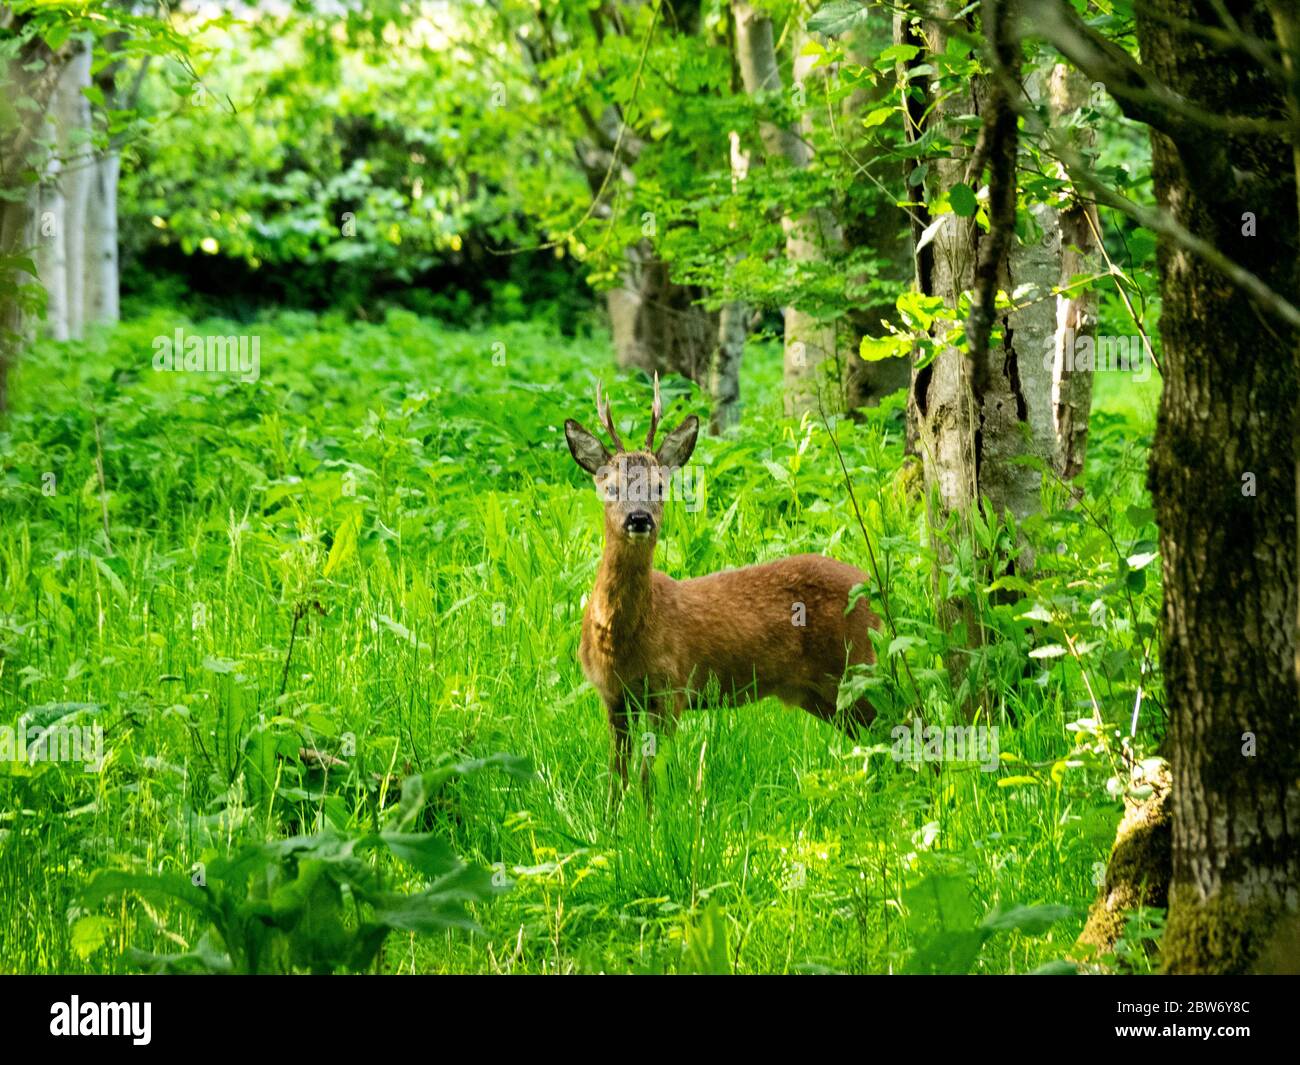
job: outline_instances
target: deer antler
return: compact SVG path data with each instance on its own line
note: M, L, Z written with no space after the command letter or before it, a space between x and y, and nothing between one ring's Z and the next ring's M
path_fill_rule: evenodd
M649 431L646 440L646 450L653 451L654 438L662 413L662 405L657 370L654 375L654 395L651 412L651 419Z
M600 382L597 378L595 391L595 395L598 417L602 421L614 444L617 451L625 451L624 446L614 425L609 406L608 397L602 399Z

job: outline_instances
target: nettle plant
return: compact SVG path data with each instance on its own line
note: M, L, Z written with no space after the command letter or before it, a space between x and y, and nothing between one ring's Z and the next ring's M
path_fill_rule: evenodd
M253 844L229 853L205 852L190 874L100 870L83 894L83 905L94 908L112 897L136 895L145 905L180 903L205 927L193 947L178 953L159 954L131 948L127 960L148 971L265 974L305 971L318 974L379 968L383 945L391 932L436 933L452 929L479 930L467 906L488 902L510 887L505 875L463 862L439 833L418 830L426 823L429 807L449 781L494 768L522 781L534 777L527 759L500 753L481 759L456 762L446 757L437 767L403 781L400 801L389 813L384 826L372 832L331 826L317 833ZM113 928L109 918L88 914L78 920L73 937L92 950L104 942ZM413 876L424 886L406 893L393 885Z
M1135 488L1143 476L1122 420L1095 419L1089 494L1083 495L1060 481L1032 455L1022 460L1040 469L1044 478L1044 511L1018 523L996 517L981 507L936 533L946 548L942 574L945 597L969 605L969 619L983 634L972 640L962 624L950 629L939 623L930 591L931 548L920 548L889 521L876 539L883 573L890 574L889 622L875 635L877 663L849 668L840 689L840 703L866 694L880 712L878 728L887 729L919 712L931 723L950 721L956 707L974 705L985 722L1022 721L1045 694L1060 708L1061 736L1069 749L1038 762L1007 751L1001 756L1014 775L1000 778L1001 787L1068 787L1138 800L1150 793L1164 770L1158 751L1164 724L1158 658L1159 566L1153 512ZM966 663L959 679L946 668L954 652ZM1008 572L1008 559L1033 560Z

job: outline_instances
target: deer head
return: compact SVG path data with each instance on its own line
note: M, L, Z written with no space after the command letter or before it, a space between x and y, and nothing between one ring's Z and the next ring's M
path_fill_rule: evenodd
M654 450L654 439L662 413L658 377L656 373L650 425L643 449L627 450L614 425L607 398L602 398L599 381L596 386L597 414L613 442L614 450L610 451L601 440L571 419L565 421L565 435L574 460L580 467L593 476L596 488L604 503L606 543L644 543L652 549L661 524L665 492L674 471L685 464L695 447L699 426L699 419L692 414L665 436L658 449Z

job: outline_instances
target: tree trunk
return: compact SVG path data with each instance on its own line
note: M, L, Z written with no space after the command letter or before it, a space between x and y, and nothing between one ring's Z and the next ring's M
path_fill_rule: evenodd
M823 363L836 357L836 327L795 306L784 308L784 369L785 403L787 414L800 414L818 407L819 398L834 409L840 406L839 400L823 389ZM746 2L734 3L736 57L746 92L753 97L780 92L783 87L775 50L771 18ZM827 250L842 249L843 235L831 210L821 207L783 218L787 260L794 266L824 262ZM796 130L766 120L759 125L766 159L770 163L781 160L794 169L806 169L811 161L808 146ZM797 58L794 75L798 82L807 72L810 57Z
M705 291L695 286L681 285L672 280L667 265L657 258L651 234L624 250L624 267L617 285L605 293L616 366L622 369L678 373L706 386L717 334L717 315L700 306ZM593 214L607 220L612 210L605 178L613 158L612 149L622 119L616 109L609 107L598 126L608 144L597 144L594 139L578 145L578 155L593 196L604 196ZM636 178L628 166L620 162L613 179L632 186Z
M1162 659L1169 714L1173 780L1173 847L1169 913L1162 949L1164 969L1176 973L1300 969L1300 959L1272 942L1277 925L1292 944L1300 896L1300 704L1295 661L1297 628L1297 508L1294 442L1297 397L1297 331L1260 308L1201 260L1163 236L1157 249L1161 280L1164 384L1149 476L1159 524L1164 583ZM1154 189L1161 208L1292 300L1297 294L1297 179L1291 151L1282 137L1224 133L1178 136L1152 131ZM1215 16L1209 0L1152 0L1136 19L1144 65L1177 95L1209 113L1277 116L1284 102L1265 70L1243 51L1215 50L1182 27L1211 24ZM1264 3L1233 5L1244 31L1269 40L1270 25ZM1246 213L1258 218L1257 236L1243 233Z
M1007 331L1018 354L1017 371L1033 453L1046 460L1065 480L1078 476L1084 466L1093 377L1091 369L1077 369L1068 355L1079 339L1095 336L1097 298L1091 288L1050 296L1054 288L1067 286L1072 277L1096 272L1098 220L1095 206L1079 199L1057 204L1035 204L1030 211L1043 238L1033 243L1012 245L1009 256L1009 292L1027 291L1015 301L1023 306L1006 316ZM1066 120L1087 101L1090 84L1083 76L1061 63L1052 68L1036 70L1026 79L1027 94L1034 102L1047 98L1056 129L1068 129ZM1022 465L1021 517L1037 508L1038 473Z
M38 192L39 210L35 234L37 239L35 259L40 280L46 292L45 334L56 340L63 341L69 338L67 307L67 272L65 232L66 228L66 202L62 189L61 165L58 157L51 157Z
M721 307L718 318L718 342L709 377L709 390L712 402L710 432L718 436L739 420L740 390L739 377L744 345L748 335L749 306L742 301L730 301ZM749 156L743 151L738 133L732 130L729 135L729 153L733 192L748 174ZM731 228L736 228L733 220Z
M0 301L0 415L8 409L8 373L32 339L32 321L25 311L19 288L37 282L34 277L20 270L10 270L0 277L0 290L6 294ZM36 206L38 194L33 189L25 200L0 201L0 258L26 254L36 241Z
M978 441L979 416L970 360L959 350L945 343L928 365L913 371L909 400L909 421L923 469L928 527L935 557L931 580L940 623L957 637L953 644L979 645L983 641L978 616L969 597L949 596L943 569L953 560L948 535L969 532L969 513L979 498ZM933 331L937 344L954 326L961 293L974 287L978 232L973 219L950 214L941 216L929 245L914 244L916 283L921 294L941 298L948 314L935 321ZM924 124L939 123L960 144L960 129L952 120L977 111L973 86L941 97ZM967 161L964 152L933 160L927 182L935 195L964 180ZM927 52L942 53L948 40L942 24L926 22L921 40L906 22L897 27L907 40L925 46L911 66L927 62ZM954 692L961 690L970 657L954 648L945 661ZM921 107L910 101L909 138L918 139L924 132L920 117ZM931 97L929 79L905 69L899 74ZM921 188L914 186L914 210L921 221L930 225ZM969 691L962 701L968 715L975 705Z
M970 647L983 642L978 602L949 596L943 572L951 559L950 535L968 536L971 508L984 504L998 519L1010 515L1018 522L1041 509L1042 474L1019 459L1030 454L1064 472L1082 469L1091 378L1079 372L1069 377L1063 360L1048 356L1063 345L1066 327L1089 330L1094 316L1088 298L1053 297L1052 289L1081 269L1094 244L1087 230L1086 207L1041 205L1032 214L1049 239L1032 246L1018 245L1015 235L1018 140L1016 113L996 77L975 77L967 87L942 94L926 117L919 101L909 101L909 134L915 141L930 127L960 145L963 116L981 115L981 160L964 150L931 161L926 186L929 202L960 184L980 187L984 165L989 169L988 231L980 230L973 217L949 213L931 221L918 197L914 232L926 225L932 239L915 253L915 279L921 294L939 298L945 307L930 331L938 350L931 363L913 372L908 421L925 474L928 520L935 546L934 588L941 621ZM950 22L924 22L924 41L918 41L908 26L896 22L896 35L925 48L900 75L930 98L933 94L916 69L947 50ZM1003 9L990 4L984 32L1004 63L1007 82L1020 82L1020 54ZM965 684L970 657L956 650L947 659L950 678L968 714L976 707L974 678ZM1050 92L1061 115L1080 104L1076 85L1061 74L1058 84L1042 73L1037 83L1040 94ZM964 351L948 342L965 292L972 294ZM996 309L997 292L1013 293L1023 284L1038 290L1017 310ZM1027 570L1034 559L1025 545L1016 560L982 560L999 573L1008 563ZM951 3L938 14L954 15Z
M39 195L29 179L40 176L29 168L26 161L33 150L67 57L66 51L52 52L39 36L31 36L3 71L6 92L25 105L14 110L19 120L8 123L0 134L0 160L4 161L2 181L6 197L0 200L0 256L25 256L36 250ZM32 327L22 290L36 280L15 266L0 270L0 414L7 410L8 372L32 338ZM16 34L28 16L18 16L5 27Z
M639 368L648 373L656 371L677 373L706 385L717 333L717 315L706 311L699 303L704 291L694 286L682 285L672 282L667 265L656 258L651 241L645 240L627 250L627 264L620 285L606 293L617 366L624 369Z
M117 202L117 194L120 172L120 154L115 150L110 150L96 159L86 235L87 270L86 319L89 324L116 323L120 319Z
M1163 766L1149 782L1153 792L1144 800L1137 800L1126 794L1124 800L1125 812L1114 841L1098 896L1090 908L1087 920L1077 942L1085 961L1096 962L1113 953L1118 942L1126 933L1129 916L1140 909L1163 909L1167 907L1171 859L1170 781L1168 767Z
M91 118L89 101L81 90L91 85L91 53L88 46L81 46L71 56L60 80L56 113L59 126L59 152L62 160L61 177L64 200L64 223L62 227L65 265L67 331L71 338L81 338L84 332L87 265L86 246L87 216L94 176L95 164L89 139Z

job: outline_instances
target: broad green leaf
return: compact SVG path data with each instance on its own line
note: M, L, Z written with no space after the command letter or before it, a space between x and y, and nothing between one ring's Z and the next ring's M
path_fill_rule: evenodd
M345 563L356 554L358 538L361 522L361 514L359 510L351 510L343 520L336 531L330 551L323 570L323 577L329 578Z
M805 27L809 32L822 34L833 37L850 31L859 26L866 26L871 18L871 4L862 0L830 0L809 17Z
M964 183L956 183L949 191L949 202L954 212L959 216L966 217L974 215L977 209L978 205L975 193L970 186Z

